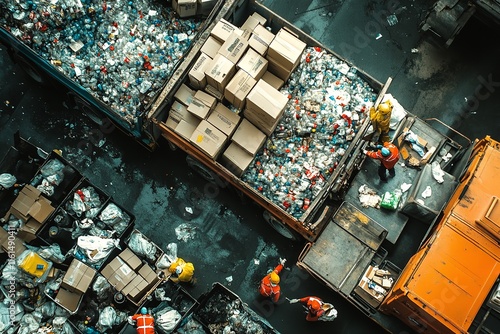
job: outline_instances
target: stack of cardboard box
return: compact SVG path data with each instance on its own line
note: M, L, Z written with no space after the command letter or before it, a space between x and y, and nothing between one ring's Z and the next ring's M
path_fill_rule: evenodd
M357 295L361 297L370 305L375 308L378 307L385 297L388 291L392 286L394 282L390 271L377 268L379 267L369 266L364 275L357 286L355 287L354 291Z
M287 81L293 71L295 70L299 63L303 52L306 46L306 44L298 39L298 38L287 30L282 28L277 34L269 46L267 54L267 58L269 62L269 70L277 76L286 81Z
M51 201L44 197L38 189L30 185L26 185L22 189L4 218L8 222L11 215L12 215L21 220L23 224L18 231L17 236L26 242L29 242L35 239L37 231L43 226L55 209L51 204Z
M128 248L126 248L104 268L101 273L116 290L121 292L126 298L136 305L140 305L144 298L161 283L161 279L151 267L147 263L143 263L139 257Z

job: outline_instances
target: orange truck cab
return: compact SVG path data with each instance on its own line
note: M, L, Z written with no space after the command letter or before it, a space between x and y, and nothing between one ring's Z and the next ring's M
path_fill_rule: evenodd
M476 142L466 170L454 195L450 198L436 227L419 250L410 260L403 270L399 278L379 308L383 312L397 317L419 333L492 333L498 331L498 319L488 319L496 316L500 308L499 290L500 258L500 143L488 137Z

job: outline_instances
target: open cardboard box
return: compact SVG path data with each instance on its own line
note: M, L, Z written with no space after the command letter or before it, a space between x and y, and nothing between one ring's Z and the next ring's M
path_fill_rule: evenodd
M18 231L18 237L27 242L33 241L36 237L36 233L43 225L55 209L51 204L51 201L41 195L41 192L31 185L26 185L21 191L4 218L8 221L11 214L25 223Z

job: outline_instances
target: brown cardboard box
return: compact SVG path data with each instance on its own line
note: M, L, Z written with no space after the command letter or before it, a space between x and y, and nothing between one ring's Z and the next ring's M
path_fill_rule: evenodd
M224 96L232 105L238 109L243 109L246 101L246 97L257 82L252 76L243 70L239 70L234 76L225 88L224 92Z
M256 26L260 24L259 20L256 18L252 16L249 16L240 28L240 29L244 31L243 35L249 37L250 35L253 31Z
M269 136L273 133L279 122L281 117L279 118L273 123L264 122L260 117L260 116L254 113L252 113L247 110L244 111L245 118L251 122L254 125L261 131L268 136Z
M1 246L0 249L0 253L14 253L15 257L17 257L23 253L26 249L24 245L23 240L15 236L12 236L9 240L9 233L1 227L0 228L0 242Z
M201 101L212 110L215 106L217 102L215 97L203 91L199 91L201 90L197 91L196 92L194 96L197 99Z
M275 75L279 78L286 82L289 78L292 72L284 67L276 61L274 59L267 57L268 63L268 71Z
M188 111L186 106L182 104L177 101L174 101L171 108L169 117L170 117L177 121L177 124L180 120L184 120L189 123L195 124L197 121L197 117L196 117Z
M278 90L279 90L283 87L284 83L284 81L270 72L268 71L267 71L263 74L262 79L274 88Z
M139 287L137 286L144 287L144 289L147 285L147 283L142 276L138 275L136 276L135 276L133 280L128 283L126 287L123 288L121 292L125 295L128 295L133 289Z
M211 32L211 36L218 40L221 44L224 43L233 32L240 36L243 34L243 31L224 19L220 19L220 20L214 27Z
M266 139L266 135L263 133L249 121L243 118L232 137L232 141L238 145L243 149L253 156L257 153L264 143Z
M190 86L196 89L203 89L206 85L206 80L205 69L213 59L206 54L202 52L188 74L189 79L190 83Z
M90 285L96 273L94 269L90 267L76 259L73 259L62 281L61 286L70 292L85 293Z
M192 143L211 158L216 159L225 143L227 139L227 136L213 125L206 121L207 120L202 120L199 125L195 130L193 134L190 139Z
M197 15L199 15L208 16L214 7L218 0L197 0L198 4L197 5Z
M136 270L142 265L142 263L141 259L128 248L125 248L119 255L120 258L126 262L131 269L135 271Z
M225 151L222 156L221 161L224 166L235 175L239 177L243 174L253 160L253 156L238 145L233 142L229 146Z
M306 46L306 44L293 35L287 30L282 28L275 37L269 46L268 51L267 57L271 58L288 70L293 71L298 64L300 60L302 53Z
M264 56L267 54L269 46L275 37L275 35L271 32L261 25L257 25L254 29L249 39L249 46L261 55Z
M229 36L220 48L218 53L222 55L228 59L234 64L238 63L238 62L245 53L248 48L248 41L243 37L233 32Z
M56 303L62 306L68 310L72 313L74 313L78 310L80 303L83 298L83 294L79 293L74 293L67 290L63 288L60 288L57 294L54 299Z
M288 102L288 98L263 80L259 80L257 83L247 96L247 102L246 109L244 113L246 118L258 119L260 124L267 128L273 127L276 123L276 121L280 119Z
M212 96L216 98L217 101L222 102L223 98L224 100L224 96L223 92L218 91L217 88L207 84L207 85L204 90L207 93Z
M224 133L229 137L232 135L239 123L241 118L238 114L233 112L221 103L218 103L208 118L207 121L216 127Z
M141 267L138 273L148 284L154 283L159 278L155 271L147 264L145 264L145 265Z
M193 98L194 94L194 91L186 85L182 84L175 94L174 97L178 101L187 107L191 102Z
M177 133L187 140L191 137L194 131L199 124L199 119L195 124L187 122L181 119L175 129L176 134Z
M121 291L128 283L134 279L137 274L119 257L116 257L100 272L117 291Z
M210 107L208 106L200 100L195 98L191 103L187 109L188 111L199 119L202 120L206 118L210 112Z
M267 21L265 18L256 12L255 12L250 16L258 20L261 25L265 25Z
M197 0L172 0L172 7L177 13L181 18L188 17L196 15L197 11Z
M243 70L249 74L253 78L256 80L260 79L266 71L268 66L268 61L254 50L253 49L249 49L238 63L237 66L238 68Z
M216 88L218 91L223 93L225 87L230 80L234 74L236 69L235 64L220 54L217 54L211 62L209 66L205 69L205 73L207 78L207 84L208 84Z
M201 52L207 55L212 59L217 55L218 51L222 45L222 43L210 35L204 44L201 49Z

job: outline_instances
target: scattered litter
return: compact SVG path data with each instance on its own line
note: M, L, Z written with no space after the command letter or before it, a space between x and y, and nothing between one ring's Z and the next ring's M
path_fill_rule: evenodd
M443 179L444 174L438 162L437 161L433 161L431 165L432 175L435 180L439 183L443 183L444 181L444 177Z
M194 237L196 233L196 227L185 223L184 223L180 225L175 229L176 235L178 240L187 241L191 239L194 239Z
M412 48L411 51L411 53L417 53L420 51L416 48Z
M255 265L259 265L260 264L260 260L258 259L254 259L254 263Z
M378 33L380 34L377 34L376 39L377 40L381 38L382 38L382 34Z
M226 280L229 284L230 283L233 281L233 277L232 276L228 276L227 278L226 276Z
M401 189L403 193L407 191L412 185L412 184L403 183L401 186Z
M393 26L397 24L398 23L398 19L397 19L396 15L392 14L387 17L387 21L390 26Z
M189 214L193 214L193 212L194 212L192 207L185 207L185 211L189 213Z
M380 204L381 200L381 196L377 195L376 191L372 189L365 185L363 185L358 189L359 195L359 199L363 207L371 207L378 208Z
M432 190L430 186L427 186L425 190L423 191L421 195L424 199L430 197L432 194Z

